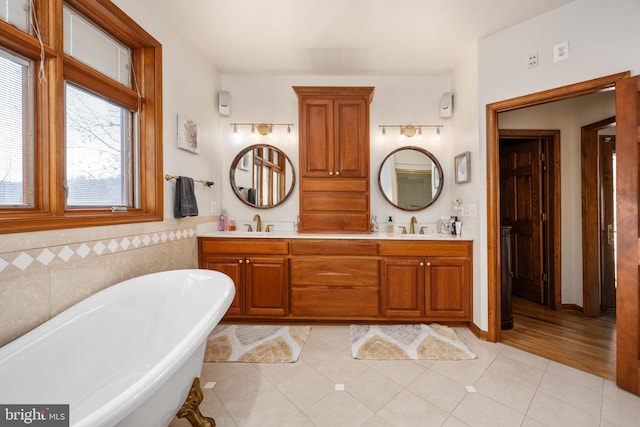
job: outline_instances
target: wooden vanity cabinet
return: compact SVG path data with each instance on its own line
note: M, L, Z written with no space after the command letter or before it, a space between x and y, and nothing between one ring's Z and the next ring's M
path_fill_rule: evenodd
M269 239L199 239L199 267L222 272L230 276L236 285L236 295L227 313L226 318L262 316L275 316L282 317L288 315L289 300L288 295L288 242L279 240Z
M369 171L370 156L369 141L369 107L373 94L374 87L306 87L294 86L299 102L299 126L300 212L299 231L314 233L332 232L339 233L368 233L370 228Z
M267 319L299 322L306 321L349 322L391 322L395 321L420 322L466 323L472 321L472 241L444 241L300 238L285 239L231 238L199 238L199 267L220 271L230 276L236 284L236 297L225 316L225 320Z
M464 241L456 242L417 242L383 241L380 245L380 254L382 258L381 299L382 315L387 318L408 319L423 319L429 321L472 321L471 303L472 299L471 291L472 275L471 271L472 249L471 242Z

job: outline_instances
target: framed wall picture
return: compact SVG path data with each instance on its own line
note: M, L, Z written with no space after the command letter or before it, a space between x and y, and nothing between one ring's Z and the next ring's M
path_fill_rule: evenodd
M199 140L199 125L182 114L178 114L177 122L177 147L194 153L200 153Z
M456 184L470 182L471 178L470 163L470 154L472 154L468 151L458 155L454 157L454 166L455 182Z

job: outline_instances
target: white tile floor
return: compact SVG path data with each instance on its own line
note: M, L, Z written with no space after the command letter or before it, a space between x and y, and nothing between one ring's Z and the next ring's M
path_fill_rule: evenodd
M504 345L480 341L466 328L455 329L478 358L472 361L363 361L350 358L349 326L312 326L312 331L297 363L278 364L204 363L201 377L202 384L215 381L213 389L205 389L201 411L215 419L218 427L235 426L347 427L352 426L374 427L383 426L412 427L447 426L521 426L525 427L548 426L640 426L640 398L621 390L612 382ZM170 427L188 426L187 421L175 419ZM336 391L336 384L344 384L344 391Z

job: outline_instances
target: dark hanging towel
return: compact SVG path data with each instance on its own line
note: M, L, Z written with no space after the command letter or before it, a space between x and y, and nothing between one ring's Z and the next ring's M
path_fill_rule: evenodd
M180 176L176 180L174 211L174 218L180 218L190 216L198 216L198 209L194 189L194 182L192 178Z

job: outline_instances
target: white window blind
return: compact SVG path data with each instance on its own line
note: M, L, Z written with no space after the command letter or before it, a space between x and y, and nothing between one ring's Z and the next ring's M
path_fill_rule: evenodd
M0 19L26 32L30 32L29 19L29 0L0 0Z
M65 53L75 58L123 85L131 88L131 58L129 49L107 34L70 8L64 7L63 19L64 17L64 49Z
M0 206L7 207L19 207L32 206L33 183L32 138L33 131L32 118L33 101L32 80L32 63L25 59L18 57L0 49Z

